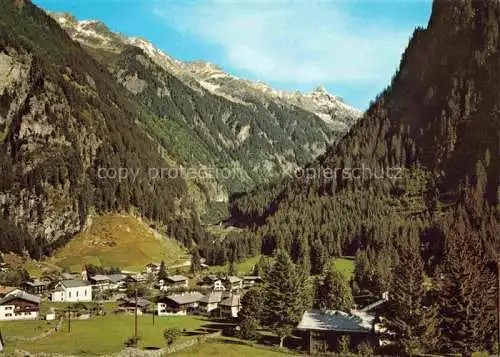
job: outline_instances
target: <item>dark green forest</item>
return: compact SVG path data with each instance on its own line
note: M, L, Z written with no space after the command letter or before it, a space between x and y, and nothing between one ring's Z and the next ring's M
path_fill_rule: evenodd
M340 142L303 169L302 176L234 198L231 204L232 222L251 229L262 244L262 252L271 256L276 249L287 250L295 264L306 261L312 275L321 273L331 257L346 255L355 256L355 276L351 285L356 294L370 293L376 296L384 292L394 293L391 306L396 309L398 300L406 302L420 294L420 300L416 301L420 315L402 316L409 308L403 305L386 315L399 321L400 326L392 325L398 340L408 343L399 346L403 355L416 346L429 352L456 352L468 354L477 350L494 347L496 326L495 295L496 256L500 250L500 45L499 41L500 3L493 1L452 1L438 0L433 3L432 15L427 28L416 29L390 85L374 101L364 116ZM405 262L409 255L421 261L420 279L427 277L427 289L414 290L403 276L420 273ZM440 326L442 333L438 336L420 326ZM308 179L303 177L308 173L317 173ZM394 168L403 175L394 177ZM406 335L413 327L414 334Z

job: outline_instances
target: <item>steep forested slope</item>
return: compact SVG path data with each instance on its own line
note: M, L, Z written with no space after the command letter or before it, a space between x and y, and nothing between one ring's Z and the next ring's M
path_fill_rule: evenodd
M158 147L136 123L152 115L138 109L126 90L117 85L106 69L102 67L63 31L51 17L27 1L0 0L0 29L0 230L2 234L0 250L40 255L63 243L83 227L90 211L134 211L144 217L161 223L164 228L187 245L194 241L202 242L203 235L188 195L185 181L180 178L160 180L151 180L148 175L148 169L166 167L166 162L159 153ZM100 168L114 169L128 168L128 176L120 179L107 176ZM138 175L131 175L132 168Z
M386 337L394 341L392 354L400 356L420 352L459 353L465 356L481 350L495 351L497 318L495 283L498 269L496 261L500 246L500 46L499 38L500 1L461 1L435 0L428 28L415 31L391 85L377 98L364 116L340 142L299 173L300 177L236 198L232 204L232 221L251 227L267 255L279 248L287 249L294 261L313 274L319 274L332 256L355 255L355 274L352 284L355 294L390 292L383 323L391 333Z
M364 116L338 145L334 146L301 173L312 177L288 180L267 190L256 191L234 200L232 207L233 221L253 227L259 239L263 240L263 252L270 253L278 246L286 246L296 261L305 253L313 262L313 271L320 271L327 256L357 253L372 263L371 281L386 287L390 280L391 268L397 260L397 250L402 238L411 235L420 235L430 274L440 258L446 239L455 235L454 228L460 221L470 235L481 241L488 259L492 259L498 250L500 178L500 53L499 34L500 6L497 1L435 1L428 28L416 30L402 59L400 67L391 84L375 101Z

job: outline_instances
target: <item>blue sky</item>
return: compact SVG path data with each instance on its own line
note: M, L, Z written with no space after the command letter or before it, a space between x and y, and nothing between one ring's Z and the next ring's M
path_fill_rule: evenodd
M261 80L276 88L308 92L321 85L350 104L360 109L366 109L369 103L389 82L399 63L400 58L415 27L426 26L431 10L431 0L315 0L201 0L197 1L165 0L33 0L36 4L49 10L70 12L79 19L100 19L113 30L127 35L144 37L161 49L172 56L184 61L199 60L211 62L237 76L253 80Z

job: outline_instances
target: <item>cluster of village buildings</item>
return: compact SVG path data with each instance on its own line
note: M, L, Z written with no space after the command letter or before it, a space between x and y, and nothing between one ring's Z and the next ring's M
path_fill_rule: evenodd
M229 319L237 317L240 307L241 297L245 290L252 286L261 282L260 276L245 276L241 277L229 276L205 275L195 283L196 289L190 289L189 277L181 275L169 275L165 280L156 280L160 268L160 264L150 263L145 268L143 273L96 274L88 277L86 270L79 274L64 273L55 281L48 279L36 279L25 282L23 286L17 287L0 286L0 320L19 320L45 318L39 315L41 300L45 299L54 302L88 302L95 301L97 296L102 298L102 293L108 292L111 298L120 302L116 312L144 314L142 313L153 313L159 316L164 316L197 314ZM150 300L143 297L127 297L125 292L141 284L145 285L152 281L156 282L150 286L157 291L157 297Z
M113 299L119 301L116 313L142 314L151 313L160 316L179 316L195 314L224 319L236 319L240 310L241 297L247 289L262 282L260 276L220 276L208 274L191 283L188 277L181 275L170 275L164 280L156 279L161 265L152 263L147 265L144 273L115 274L87 276L86 269L80 274L62 274L58 280L38 279L26 282L23 287L12 287L0 286L0 320L55 319L53 310L45 316L40 316L40 304L43 299L55 302L90 302L102 298L104 292L112 293ZM336 350L341 336L347 335L353 346L364 342L379 345L380 325L375 311L387 301L387 293L381 299L360 309L356 309L349 312L310 310L305 312L296 330L303 336L303 348L310 353L315 353ZM149 285L158 292L156 298L149 300L144 297L124 294L140 285Z

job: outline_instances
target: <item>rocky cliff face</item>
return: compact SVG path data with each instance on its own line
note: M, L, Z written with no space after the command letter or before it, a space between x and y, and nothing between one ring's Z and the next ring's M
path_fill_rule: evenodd
M137 124L145 113L139 109L126 91L117 85L110 75L60 28L55 21L29 2L17 2L2 0L0 18L0 228L3 234L0 250L31 254L37 257L50 251L53 247L63 243L84 226L90 211L122 211L137 210L141 216L157 222L182 240L181 236L201 240L203 236L183 178L154 181L147 175L149 169L165 167L167 163L158 151L158 144L148 137ZM120 168L125 176L115 176ZM132 170L138 174L134 178ZM193 232L186 235L186 230Z

